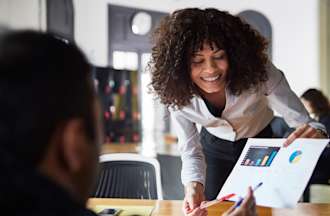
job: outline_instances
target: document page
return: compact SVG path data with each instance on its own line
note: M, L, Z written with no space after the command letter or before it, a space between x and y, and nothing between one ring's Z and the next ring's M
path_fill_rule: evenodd
M312 174L316 164L322 152L328 143L329 139L296 139L292 144L287 147L283 147L284 139L252 139L248 139L247 143L240 156L235 166L218 195L220 197L233 192L237 195L229 200L237 201L239 196L245 197L249 186L254 187L262 182L262 186L254 192L256 199L257 205L270 207L287 208L294 207L303 193Z

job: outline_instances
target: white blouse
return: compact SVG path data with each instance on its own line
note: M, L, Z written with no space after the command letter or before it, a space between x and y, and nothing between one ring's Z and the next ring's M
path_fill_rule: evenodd
M176 109L170 108L171 116L178 138L179 150L181 154L182 164L181 178L184 185L192 181L200 182L204 185L205 181L206 165L202 148L199 138L199 134L196 125L202 126L215 136L226 140L233 141L245 138L254 137L269 124L273 117L273 109L281 114L290 127L296 127L305 123L309 123L313 122L313 127L324 129L324 126L315 122L311 119L297 95L291 90L287 81L283 73L272 64L270 62L267 67L268 79L258 92L247 91L238 96L231 95L228 89L226 92L226 104L220 118L213 116L209 111L203 99L197 96L191 99L191 103L181 109Z

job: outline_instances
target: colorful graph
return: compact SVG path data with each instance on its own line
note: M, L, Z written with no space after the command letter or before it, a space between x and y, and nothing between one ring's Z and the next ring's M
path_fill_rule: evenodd
M281 147L273 147L255 146L251 146L245 156L241 164L243 166L248 166L265 167L269 167L273 161L278 152L280 148Z
M290 155L289 160L290 163L298 163L300 160L302 156L302 151L298 150L296 151L295 151Z

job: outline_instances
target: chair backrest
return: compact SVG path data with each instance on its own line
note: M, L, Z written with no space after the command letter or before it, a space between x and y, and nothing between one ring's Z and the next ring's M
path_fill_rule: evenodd
M100 171L94 196L101 198L124 198L147 199L156 199L163 200L159 162L155 159L142 156L138 154L124 153L115 153L113 154L105 154L100 156Z

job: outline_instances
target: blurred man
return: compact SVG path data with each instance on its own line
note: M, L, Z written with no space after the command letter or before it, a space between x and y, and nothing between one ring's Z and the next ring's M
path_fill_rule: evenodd
M98 159L98 149L102 131L100 127L99 107L94 95L89 65L85 57L75 45L63 41L49 34L26 31L7 34L0 39L0 166L1 173L0 184L0 204L2 213L6 212L10 215L56 215L69 216L96 215L85 208L85 204L90 192L96 174Z
M89 196L97 170L99 145L103 131L100 122L100 108L94 94L89 65L85 57L77 47L49 34L30 31L22 31L7 34L0 38L0 166L1 173L0 184L0 200L1 214L6 213L13 216L19 215L48 216L91 216L96 215L84 207ZM251 189L248 196L239 208L232 207L224 214L229 216L252 215L256 214L254 198ZM206 210L197 209L190 215L207 215Z

